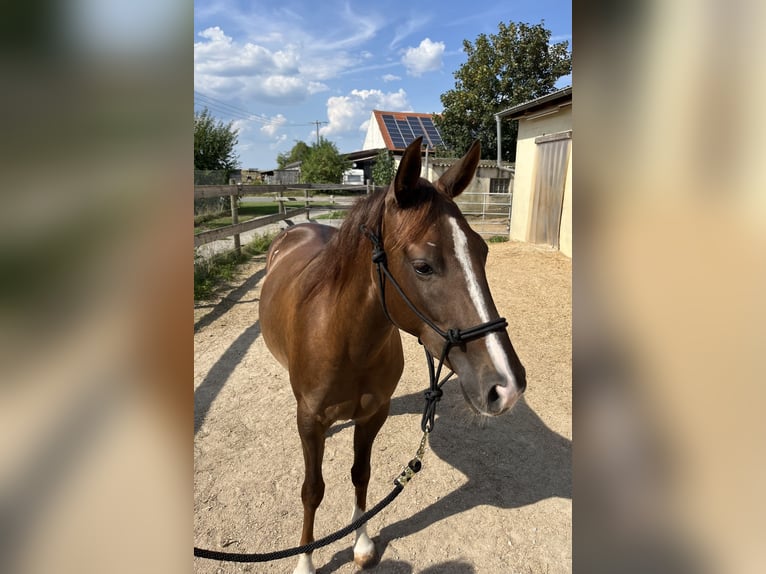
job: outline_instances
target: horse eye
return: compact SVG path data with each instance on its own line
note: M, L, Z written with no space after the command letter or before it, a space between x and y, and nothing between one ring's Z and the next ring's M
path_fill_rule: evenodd
M428 264L424 262L414 262L413 266L417 274L425 276L433 274L433 268Z

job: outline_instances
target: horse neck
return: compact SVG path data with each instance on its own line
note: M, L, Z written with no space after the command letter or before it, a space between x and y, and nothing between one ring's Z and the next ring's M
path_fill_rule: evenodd
M363 221L358 217L351 216L346 221L333 242L327 245L320 266L330 277L331 290L336 293L336 305L345 310L356 327L368 329L372 333L394 328L384 312L381 300L376 270L372 260L372 244L359 228ZM374 221L377 217L373 214L373 221L363 222L367 227L377 232L379 224ZM371 211L376 212L383 206L373 206Z

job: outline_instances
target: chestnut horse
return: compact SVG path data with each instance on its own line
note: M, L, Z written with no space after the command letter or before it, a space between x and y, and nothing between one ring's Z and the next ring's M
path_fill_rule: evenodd
M304 511L301 545L314 541L314 518L324 494L322 463L326 432L336 420L354 420L354 462L350 472L356 495L354 520L365 511L372 444L389 413L390 400L404 368L400 329L418 337L429 352L438 357L444 348L446 364L457 373L466 402L478 413L497 416L512 407L526 387L525 373L492 300L484 270L488 249L484 241L469 226L453 199L469 186L481 156L478 142L433 184L421 177L421 137L407 147L391 187L356 202L340 229L313 223L299 224L284 230L273 242L268 255L267 272L262 289L259 310L263 338L275 358L288 369L291 386L297 402L297 425L302 444L306 472L301 493ZM363 567L377 562L376 549L363 527L355 531L354 562ZM383 250L388 273L411 302L411 308L393 288L381 292L384 283L371 259L375 242ZM477 324L498 325L470 338L443 347L445 335ZM315 573L310 553L300 555L295 574Z

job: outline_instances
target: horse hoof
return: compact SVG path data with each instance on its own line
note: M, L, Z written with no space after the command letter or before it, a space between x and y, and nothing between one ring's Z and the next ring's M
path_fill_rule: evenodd
M354 554L354 561L357 566L361 568L369 568L373 566L377 563L377 555L374 549L371 553L359 554Z
M303 554L299 556L298 564L292 574L316 574L316 571L314 567L311 554Z

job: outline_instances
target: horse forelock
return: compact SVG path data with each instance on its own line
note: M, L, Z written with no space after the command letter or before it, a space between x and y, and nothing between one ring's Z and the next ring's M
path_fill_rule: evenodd
M392 203L388 212L392 216L385 233L387 242L387 248L394 250L401 250L408 244L419 241L444 215L452 211L449 207L455 203L435 188L426 180L421 180L421 185L411 193L417 194L416 200L405 208L398 207L392 199L388 200Z
M370 260L371 243L359 230L362 225L374 233L383 233L383 239L387 250L392 251L403 249L407 244L418 241L445 214L459 213L452 200L436 189L426 180L421 180L417 189L411 191L416 197L413 203L403 208L398 205L393 193L382 190L358 200L349 212L337 235L335 235L324 251L321 264L315 267L310 293L314 293L323 287L332 284L341 286L356 275L361 265L367 265Z

